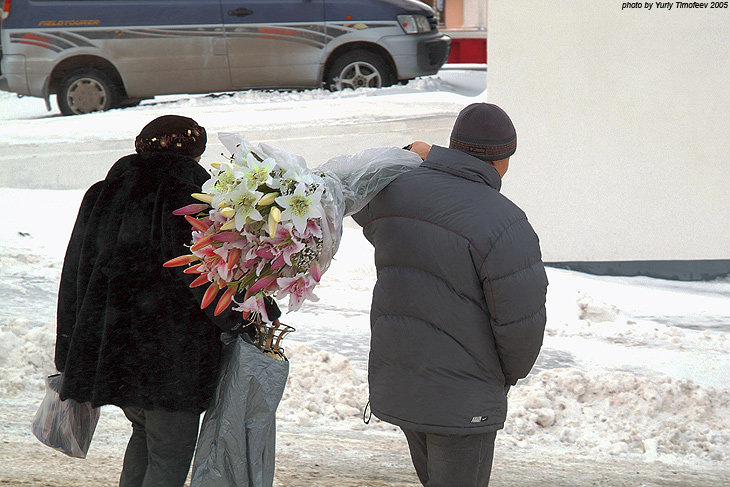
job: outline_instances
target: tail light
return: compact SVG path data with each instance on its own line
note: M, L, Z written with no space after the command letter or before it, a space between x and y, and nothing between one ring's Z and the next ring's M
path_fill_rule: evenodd
M6 19L9 15L10 8L12 0L3 0L2 5L2 9L0 12L0 19Z

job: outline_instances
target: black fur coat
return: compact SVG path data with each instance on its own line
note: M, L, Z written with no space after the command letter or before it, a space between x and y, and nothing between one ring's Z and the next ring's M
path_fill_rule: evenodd
M107 404L179 411L203 411L213 395L221 350L220 333L241 322L241 314L229 310L215 318L212 313L215 303L202 311L199 303L206 286L192 289L187 286L195 276L183 274L182 268L164 268L163 263L174 257L189 253L185 246L191 242L191 228L183 217L171 215L174 209L196 202L190 194L198 191L209 175L193 158L174 154L145 153L126 156L115 163L104 180L93 185L85 194L66 254L59 291L55 364L65 376L60 396L99 406Z

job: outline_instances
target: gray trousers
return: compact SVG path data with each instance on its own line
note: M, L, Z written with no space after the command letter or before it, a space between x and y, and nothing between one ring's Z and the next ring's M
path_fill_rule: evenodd
M185 412L175 412L160 410L147 410L136 407L127 407L122 409L125 415L132 423L132 435L126 448L119 485L121 487L182 487L187 479L196 444L199 424L200 414Z
M420 481L424 487L488 487L493 460L496 431L482 434L462 435L443 435L422 433L402 428L407 440L413 464Z

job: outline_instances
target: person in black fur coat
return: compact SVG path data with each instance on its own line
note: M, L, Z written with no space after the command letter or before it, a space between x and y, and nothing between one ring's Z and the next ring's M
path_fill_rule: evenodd
M64 260L58 299L55 365L63 375L61 398L91 403L95 406L118 405L132 423L133 432L126 451L120 481L120 487L144 486L165 487L182 486L187 477L196 442L200 416L213 397L221 350L220 332L240 328L242 315L229 309L218 316L200 306L204 288L189 288L194 276L162 265L171 258L189 253L185 245L191 242L191 228L184 218L171 214L176 209L195 202L191 197L210 176L198 163L208 141L205 129L189 118L167 114L147 124L135 140L136 154L127 155L115 163L104 180L94 184L84 196ZM269 316L273 320L281 314L273 301Z

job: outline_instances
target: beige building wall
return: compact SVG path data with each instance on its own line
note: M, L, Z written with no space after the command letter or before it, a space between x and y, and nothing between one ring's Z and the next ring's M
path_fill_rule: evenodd
M488 4L487 0L444 0L445 26L446 29L477 29L484 30L487 26L488 12L487 14ZM428 5L435 5L428 1ZM432 1L439 2L437 0Z
M541 0L491 0L489 4L489 56L487 101L501 105L512 117L518 130L518 146L502 191L525 210L541 238L546 261L666 260L687 259L730 259L730 40L730 9L677 9L645 8L623 9L619 0L552 2Z

